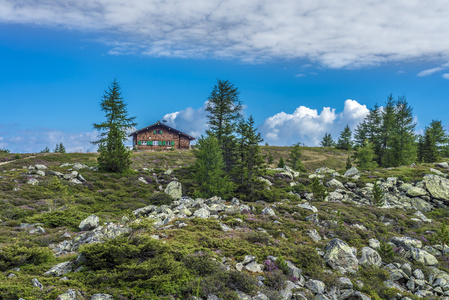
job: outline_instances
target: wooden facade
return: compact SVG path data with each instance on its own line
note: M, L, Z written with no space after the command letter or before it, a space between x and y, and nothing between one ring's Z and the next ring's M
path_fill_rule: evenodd
M194 140L195 138L180 131L164 124L159 122L136 131L130 134L133 138L133 149L140 150L166 150L174 148L175 149L190 149L190 141Z

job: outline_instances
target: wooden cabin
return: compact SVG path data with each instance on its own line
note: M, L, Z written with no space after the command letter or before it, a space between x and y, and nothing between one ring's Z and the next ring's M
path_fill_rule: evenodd
M166 125L158 121L154 124L136 131L132 132L129 136L133 136L133 149L140 150L167 150L172 148L179 149L191 149L190 142L196 139L195 138L176 129Z

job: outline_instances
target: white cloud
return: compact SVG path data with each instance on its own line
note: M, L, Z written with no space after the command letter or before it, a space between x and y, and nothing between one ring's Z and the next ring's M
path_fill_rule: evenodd
M428 69L422 71L417 74L418 77L421 77L428 76L435 73L439 72L448 68L449 67L449 63L446 63L442 65L441 66Z
M207 113L205 109L207 101L204 104L204 106L196 110L188 106L186 109L164 115L162 119L167 121L166 125L173 127L194 137L198 137L206 131L208 121L207 117Z
M442 78L447 79L449 80L449 73L444 73L446 74L442 74Z
M449 28L449 2L442 0L419 1L385 0L362 1L356 0L339 1L317 0L312 1L224 0L131 0L0 0L0 23L24 24L93 32L99 35L99 40L108 40L111 54L131 53L170 57L198 57L235 58L248 62L279 58L305 58L332 68L356 67L417 58L448 58L449 44L444 28Z
M330 133L336 141L340 132L348 124L353 131L358 123L362 121L369 111L366 106L360 104L354 100L348 99L345 102L343 113L337 114L335 108L324 107L320 113L315 109L308 108L304 106L300 106L291 114L283 112L278 113L273 116L266 119L261 127L261 132L265 141L273 145L290 145L299 142L303 143L309 146L314 146L318 145L325 133Z
M98 131L86 132L81 132L75 133L43 128L21 129L15 127L10 129L9 133L2 132L3 136L0 140L0 148L4 148L8 149L12 152L25 153L34 153L42 151L47 146L52 152L56 145L62 142L67 152L89 152L96 151L97 147L89 142L91 141L95 141L98 135Z

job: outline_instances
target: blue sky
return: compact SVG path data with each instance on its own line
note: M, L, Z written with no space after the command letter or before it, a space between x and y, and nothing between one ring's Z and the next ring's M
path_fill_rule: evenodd
M247 0L208 1L116 0L55 0L51 1L31 0L0 0L0 147L16 152L38 152L47 146L51 149L61 141L69 151L94 151L90 142L97 137L91 123L102 121L104 117L99 105L103 92L115 77L119 81L130 115L136 116L139 129L163 118L172 126L193 135L200 135L206 127L204 104L218 78L230 80L239 90L246 116L252 114L265 141L273 145L289 145L298 142L316 146L327 131L336 139L346 123L354 129L375 103L382 105L389 94L405 96L414 110L419 132L434 119L441 120L446 127L449 123L449 40L446 29L449 25L449 5L444 1L386 1L374 0L369 2L350 0L337 4L333 1L279 1Z

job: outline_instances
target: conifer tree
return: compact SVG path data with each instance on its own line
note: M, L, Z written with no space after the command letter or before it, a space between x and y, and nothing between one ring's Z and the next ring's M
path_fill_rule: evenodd
M350 155L348 155L346 162L346 164L345 169L348 170L351 168L352 168L352 164Z
M277 166L279 168L283 168L285 167L285 163L283 157L281 156L279 160L279 162Z
M272 164L274 159L272 154L271 151L270 151L267 156L267 164L270 165Z
M341 131L340 136L336 146L337 149L351 150L352 148L352 143L351 139L352 133L348 124L346 126L342 132Z
M50 153L50 149L47 147L44 148L44 149L39 152L41 153Z
M239 156L238 166L240 183L243 189L245 189L249 195L253 195L257 177L262 176L265 169L265 167L263 156L260 151L260 147L259 145L263 140L254 126L254 121L251 115L247 122L242 118L238 125L237 132L239 136L237 141Z
M290 150L289 157L287 161L290 166L293 170L302 172L306 172L305 168L301 160L302 153L300 148L299 143L297 143L293 145L293 146Z
M371 170L377 166L377 164L375 160L375 154L371 143L367 140L366 140L364 145L363 146L358 148L354 155L355 157L356 163L359 168L365 170Z
M66 153L66 150L62 143L60 143L59 146L59 153Z
M130 153L123 144L127 139L127 130L128 130L137 125L134 121L135 117L129 117L127 109L122 97L121 96L120 87L117 81L115 79L104 94L100 105L106 116L106 120L101 123L94 123L93 126L96 130L100 131L99 140L93 142L91 143L99 145L99 149L101 150L98 160L99 168L107 171L120 172L127 170L131 164Z
M56 144L55 149L52 151L55 153L59 153L59 144Z
M234 189L234 186L225 172L225 165L223 161L221 149L217 138L213 135L199 138L196 145L196 149L194 153L196 160L194 167L194 175L196 182L200 183L199 190L195 192L196 196L207 198L213 196L218 196L224 198L228 198Z
M330 133L325 133L325 135L320 143L322 147L333 147L335 143L334 142Z
M380 207L384 205L385 204L384 197L384 193L382 187L380 187L377 183L377 179L374 183L372 190L372 203L377 206Z
M323 185L318 178L319 177L315 177L312 179L311 186L311 190L313 194L313 197L315 201L324 201L328 194L327 190L326 189Z
M239 98L239 91L234 85L227 80L217 80L217 83L214 87L208 99L206 110L208 112L209 126L209 131L217 137L222 150L223 158L227 175L231 174L236 162L236 155L235 151L236 147L236 140L234 135L237 123L240 117L242 108Z

